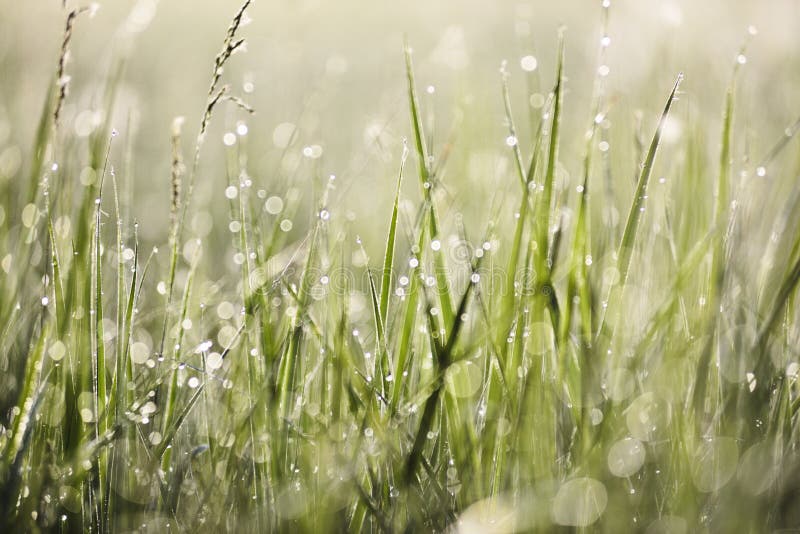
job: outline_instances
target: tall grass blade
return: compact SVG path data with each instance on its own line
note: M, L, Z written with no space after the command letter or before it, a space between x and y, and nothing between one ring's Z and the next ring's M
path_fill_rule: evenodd
M619 273L618 285L625 287L631 264L632 256L639 225L642 215L650 178L665 125L679 88L684 76L680 72L667 100L652 139L640 172L630 210L629 210L620 244L617 250L616 268ZM606 315L604 310L599 320L597 335L601 334L605 326Z

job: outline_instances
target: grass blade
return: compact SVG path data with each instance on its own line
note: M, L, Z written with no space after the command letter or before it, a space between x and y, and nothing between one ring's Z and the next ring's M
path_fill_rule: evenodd
M408 96L418 160L423 196L430 212L429 223L429 230L431 242L439 238L439 224L437 212L431 191L434 186L435 177L432 172L432 160L425 138L417 94L410 47L406 42L405 49L406 75L408 86ZM435 276L437 285L437 291L441 308L443 323L449 326L453 321L453 302L447 275L447 270L443 250L440 248L433 251Z
M384 257L380 295L380 316L384 322L383 327L385 330L388 319L388 307L391 288L392 271L394 262L395 245L399 203L403 172L408 155L407 145L404 144L398 175L396 192L389 229Z
M638 229L642 214L649 182L665 125L679 88L684 78L680 72L666 102L640 172L631 207L628 214L621 241L617 250L617 269L619 273L618 285L625 287L631 263L633 249L636 239ZM601 334L605 326L606 314L603 310L599 321L597 335Z

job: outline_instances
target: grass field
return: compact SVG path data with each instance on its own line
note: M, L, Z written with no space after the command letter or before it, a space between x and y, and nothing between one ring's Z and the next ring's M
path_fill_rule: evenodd
M128 6L0 5L0 153L0 530L7 532L656 532L800 532L800 323L796 289L800 279L800 55L797 51L798 7L789 1L722 12L725 3L643 2L653 9L605 0L560 7L499 2L495 5L373 7L218 2L205 15L173 3L140 0ZM34 26L46 36L26 46L25 34Z

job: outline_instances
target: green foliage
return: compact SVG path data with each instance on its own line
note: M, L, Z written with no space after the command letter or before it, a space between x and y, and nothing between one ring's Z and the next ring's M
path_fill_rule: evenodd
M191 217L201 209L192 198L195 181L219 179L200 158L215 115L246 119L254 111L224 84L224 68L245 42L239 35L249 0L236 12L214 66L184 191L180 119L173 128L171 173L164 173L170 216L163 261L155 249L145 260L136 222L126 213L128 174L115 171L115 163L138 158L130 141L122 151L111 121L125 73L116 61L101 92L105 114L92 135L83 142L61 129L67 98L65 68L77 10L69 13L55 82L50 86L29 154L29 181L16 180L2 200L0 255L5 273L0 282L0 520L6 529L81 531L456 531L751 532L796 528L799 416L797 287L800 282L800 224L797 193L765 204L747 188L754 176L791 189L800 166L789 158L799 121L754 161L734 112L739 64L725 95L720 147L700 134L703 124L687 124L687 143L664 143L665 131L680 110L680 74L661 109L666 87L645 95L647 124L656 123L650 146L618 142L608 117L627 125L611 104L601 71L594 80L585 137L567 127L574 110L584 109L571 98L565 38L559 34L551 93L525 129L514 120L515 81L504 64L496 111L505 114L507 170L477 224L465 224L457 200L474 195L448 168L470 165L449 141L438 143L425 101L418 96L411 47L404 46L405 76L398 76L408 106L410 143L389 147L402 156L385 186L393 199L370 224L386 225L385 243L363 243L358 224L336 212L348 177L325 176L318 165L263 176L253 170L245 143L226 148L226 220L214 221L231 235L194 235ZM582 160L566 162L564 146L575 137L585 149ZM416 158L419 192L407 192L406 163ZM266 198L259 186L269 183L294 193L304 179L302 193ZM633 187L619 179L640 158ZM718 163L709 164L698 154L719 149ZM378 265L366 253L377 244L384 254ZM627 213L623 226L609 222L608 213ZM765 240L758 217L769 219L772 234ZM513 223L505 219L500 205L515 208ZM608 30L608 6L602 8L602 35ZM232 250L235 269L219 267ZM285 147L297 148L294 132ZM604 42L598 65L606 63Z

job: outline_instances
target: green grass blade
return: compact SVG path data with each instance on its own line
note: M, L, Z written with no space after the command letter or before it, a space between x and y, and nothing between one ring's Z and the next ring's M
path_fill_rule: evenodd
M556 73L556 82L553 92L553 104L549 135L548 159L540 195L537 200L534 230L534 238L531 243L536 245L535 263L537 292L541 295L549 311L550 319L557 332L560 313L556 294L552 285L551 272L553 268L550 257L553 252L553 244L550 239L550 229L552 224L553 208L553 191L558 163L558 154L564 87L564 43L563 34L559 34L559 40Z
M553 92L553 103L552 114L549 132L550 140L548 150L548 159L542 188L542 192L537 205L537 241L539 249L539 269L543 272L549 272L550 267L546 265L547 254L550 248L549 236L552 213L552 198L558 159L559 137L561 125L561 118L563 103L563 93L564 77L563 73L564 55L564 43L563 36L560 36L558 51L556 82Z
M390 374L388 360L388 355L386 349L386 343L384 327L384 319L381 314L378 294L375 285L375 281L372 272L368 272L371 301L377 337L377 358L376 373L380 383L384 388L389 384L384 384L384 380Z
M408 155L408 150L406 145L404 144L398 175L396 191L384 257L380 295L380 305L379 309L383 324L384 329L388 320L388 307L391 288L392 271L394 262L395 245L399 203L403 172Z
M429 224L430 240L439 239L439 225L437 212L431 191L434 186L434 177L431 170L432 159L425 138L417 94L414 75L411 50L406 42L405 49L406 75L408 86L408 96L418 160L423 196L430 212ZM452 324L453 318L453 301L448 280L444 252L441 248L434 251L434 268L438 294L444 325Z
M706 319L708 340L700 356L697 367L697 379L694 390L693 402L696 413L701 415L705 404L709 369L715 344L714 340L718 325L718 316L726 272L725 264L726 246L726 237L725 233L730 217L730 185L733 114L736 80L740 65L738 61L734 65L732 77L726 91L722 125L718 176L716 186L716 199L713 217L714 238L710 271L710 281L707 298L708 306L708 315Z
M631 263L633 249L646 198L647 189L664 128L666 122L683 78L682 72L678 76L666 102L655 132L650 144L647 154L641 168L631 207L628 214L621 241L617 250L617 269L619 273L618 285L625 287ZM597 334L601 333L605 325L605 312L603 312L599 322Z
M509 137L506 144L511 144L511 148L514 158L515 168L522 187L527 191L528 183L531 177L527 175L524 167L523 158L520 146L520 142L513 117L508 81L509 74L504 61L501 69L502 79L502 90L505 114L508 125L509 133Z

